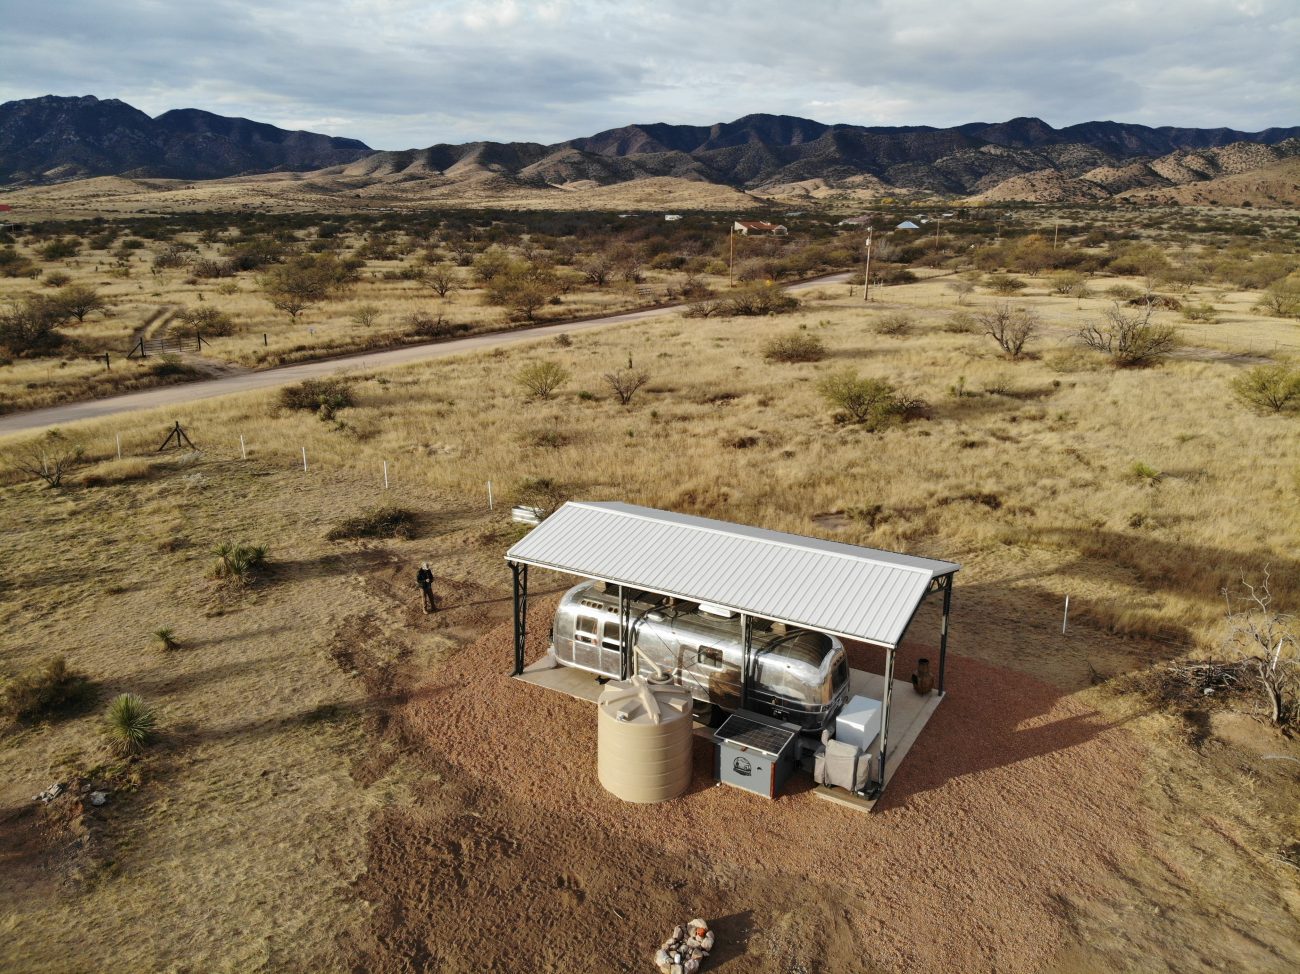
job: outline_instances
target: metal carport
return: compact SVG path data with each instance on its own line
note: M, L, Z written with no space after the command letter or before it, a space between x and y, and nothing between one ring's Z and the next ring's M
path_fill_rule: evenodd
M528 570L530 566L596 580L618 587L622 625L623 677L632 673L631 627L626 624L630 611L624 590L635 590L726 607L739 615L748 658L751 617L767 619L881 647L886 655L878 755L880 772L874 790L878 793L885 783L891 695L896 651L922 602L932 593L943 592L937 689L940 698L945 692L946 655L953 577L960 567L956 564L616 502L567 502L506 552L513 576L515 675L524 672ZM742 666L742 702L746 700L752 667Z

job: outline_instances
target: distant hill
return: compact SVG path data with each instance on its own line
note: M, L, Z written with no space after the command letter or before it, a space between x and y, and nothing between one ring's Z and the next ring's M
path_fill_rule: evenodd
M41 184L98 175L195 180L264 173L306 172L289 181L268 176L260 189L271 197L291 192L298 206L326 196L339 205L346 199L453 205L459 197L480 202L524 196L534 200L567 195L644 180L713 184L729 191L789 202L935 194L991 200L1085 201L1191 185L1273 166L1300 155L1300 126L1247 132L1223 128L1195 129L1096 121L1056 129L1037 117L939 128L925 126L873 127L826 123L790 116L758 114L708 126L653 124L631 125L556 144L480 142L376 153L361 143L188 110L171 111L153 119L117 100L47 97L0 105L0 183Z
M104 175L190 179L219 178L243 173L285 170L313 170L354 160L373 151L360 141L285 129L240 118L229 118L193 109L172 110L153 118L121 101L90 96L74 97L46 96L0 104L0 183L39 184Z

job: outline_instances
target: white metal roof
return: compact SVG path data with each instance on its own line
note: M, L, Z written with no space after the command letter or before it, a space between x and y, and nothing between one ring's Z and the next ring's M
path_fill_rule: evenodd
M507 560L730 608L736 611L885 646L896 646L932 580L959 570L956 564L615 502L568 502L507 551Z

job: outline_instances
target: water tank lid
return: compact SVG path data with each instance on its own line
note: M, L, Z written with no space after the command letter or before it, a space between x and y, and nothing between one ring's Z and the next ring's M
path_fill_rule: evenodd
M653 685L639 674L626 681L607 684L598 701L598 707L621 722L658 724L691 714L691 694L677 686Z

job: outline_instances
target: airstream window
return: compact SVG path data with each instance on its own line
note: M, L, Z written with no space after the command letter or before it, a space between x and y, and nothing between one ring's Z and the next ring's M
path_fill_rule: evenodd
M619 648L621 644L620 627L618 623L613 621L604 623L603 636L603 641L605 646L611 648Z
M587 616L579 616L576 620L574 637L576 641L594 645L597 641L596 633L597 629L597 624L595 619Z
M721 669L724 665L722 649L701 645L697 653L697 661L701 664L708 667L716 669Z

